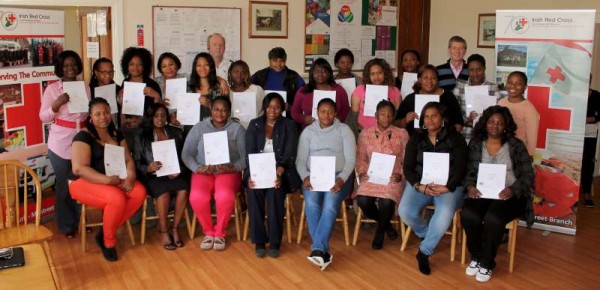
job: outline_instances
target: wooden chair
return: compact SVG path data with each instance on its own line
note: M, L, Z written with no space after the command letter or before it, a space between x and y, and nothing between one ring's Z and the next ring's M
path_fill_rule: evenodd
M294 219L295 213L293 207L293 197L294 193L287 193L285 201L285 207L286 213L285 211L286 229L286 234L288 243L292 243L292 220ZM243 240L246 241L248 236L249 228L249 212L247 212L245 216L244 226L243 233ZM295 223L295 219L293 222Z
M101 227L104 225L101 219L99 222L88 222L87 217L87 205L79 202L77 203L81 204L80 227L79 231L81 236L81 243L82 251L85 252L86 250L86 237L87 235L86 228ZM135 246L135 241L133 232L132 227L129 220L127 220L126 223L128 233L131 244Z
M512 273L514 266L514 259L516 248L516 239L519 219L515 219L507 224L505 228L509 230L509 234L507 250L509 254L509 272ZM461 262L464 265L466 262L466 239L467 239L465 231L463 229L462 233L463 237L462 239Z
M14 160L5 160L0 162L0 199L4 205L0 204L0 248L15 246L34 243L41 243L45 253L45 257L53 277L54 283L57 289L61 288L48 243L52 236L52 232L42 225L40 225L42 200L42 192L40 180L36 173L30 168L21 162ZM31 185L35 194L35 221L32 223L28 221L27 209L29 205L29 200L27 197L30 192ZM20 201L21 191L22 189L23 202Z
M336 222L343 222L343 227L346 247L350 245L349 228L348 223L348 219L345 199L341 203L341 208L342 218L336 218ZM303 199L301 214L298 229L297 240L297 244L301 243L304 225L304 222L306 218L305 209L306 205Z
M352 245L356 245L357 243L360 230L360 227L362 223L368 223L375 224L378 222L372 219L363 218L364 213L363 212L361 208L356 205L358 209L354 231L353 240ZM400 236L402 240L402 242L404 242L405 232L405 227L403 223L401 221L398 215L395 215L391 222L398 230L398 226L401 233Z
M458 236L457 234L459 226L459 210L455 211L450 231L447 231L444 233L451 236L451 243L450 260L453 261L455 260L456 244ZM403 240L401 248L401 251L404 251L407 245L408 240L412 229L409 225L405 231L405 235L402 240ZM423 208L423 215L425 215L427 210L435 210L435 206L431 205Z
M234 207L234 212L231 217L234 218L235 225L236 231L236 236L238 241L241 241L241 226L240 226L242 218L241 215L243 214L241 206L240 196L241 192L237 192L239 193L236 193ZM190 238L193 239L195 235L197 221L197 217L194 212L192 223ZM216 214L212 214L212 218L216 218Z
M146 229L146 222L149 220L158 220L159 218L158 214L151 216L147 216L147 209L148 203L147 205L148 197L144 201L143 205L141 223L141 230L140 243L143 244L145 243ZM193 238L191 226L192 224L190 220L190 215L189 217L187 206L184 210L184 216L189 236L191 240ZM167 219L174 219L174 210L167 215Z

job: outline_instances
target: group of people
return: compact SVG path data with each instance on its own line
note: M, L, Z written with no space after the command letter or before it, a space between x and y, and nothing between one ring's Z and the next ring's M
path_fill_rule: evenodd
M247 62L223 60L224 38L216 33L208 38L208 50L220 52L219 65L210 53L200 53L195 57L190 74L180 72L181 62L173 53L163 53L156 64L160 76L151 79L152 58L148 49L132 47L125 50L119 65L126 81L146 84L144 117L130 116L112 111L103 98L93 98L94 88L114 83L114 65L109 59L101 58L94 63L88 94L91 98L88 113L70 113L67 107L69 96L62 89L63 82L76 81L83 68L80 57L73 51L61 52L54 71L60 80L49 85L43 95L39 116L43 122L53 122L48 141L49 157L56 174L56 206L58 230L72 239L77 228L77 201L103 209L103 227L95 238L106 260L117 261L115 230L140 208L148 193L155 199L159 220L159 232L164 249L171 250L185 246L177 230L188 201L201 224L204 236L200 244L202 250L224 250L226 246L226 229L234 208L236 195L245 192L248 203L251 235L257 257L279 257L282 238L285 194L301 190L306 204L306 213L312 244L308 259L323 270L333 261L329 243L341 202L353 197L367 217L378 222L371 248L382 249L385 235L394 241L399 235L390 222L396 212L421 240L417 257L419 271L430 274L429 259L450 223L456 210L462 208L462 219L472 259L465 272L483 282L490 280L497 250L502 241L505 224L524 213L534 176L532 165L539 116L524 94L527 84L526 74L511 72L506 85L508 96L479 115L466 109L463 93L468 86L488 86L490 95L499 96L499 87L485 80L485 58L474 53L465 63L466 41L459 36L451 37L448 47L450 59L438 67L420 63L420 55L412 49L402 53L402 71L417 73L418 79L411 94L403 97L400 92L401 79L395 79L387 61L376 58L366 62L361 77L352 72L354 57L348 49L337 51L334 59L337 75L326 59L316 59L310 69L307 84L298 73L286 67L287 54L282 47L273 48L268 54L269 66L251 75ZM188 75L188 92L197 94L202 117L194 126L180 126L176 111L167 107L172 96L166 96L166 81ZM506 185L496 199L482 199L476 183L480 163L507 164ZM257 188L247 161L250 153L274 153L276 164L276 175L270 188ZM156 177L163 164L153 159L152 142L174 139L182 169L180 174ZM422 183L425 153L443 153L449 156L449 175L445 184ZM329 190L313 190L311 171L313 157L335 157L335 178ZM232 100L237 92L253 92L259 109L257 116L245 128L232 114ZM204 138L216 132L226 132L230 162L218 165L208 165ZM122 146L125 152L127 177L106 176L103 148L108 144ZM371 182L368 169L374 153L395 156L392 172L386 184ZM387 95L382 95L373 115L364 114L367 85L387 86ZM439 102L428 102L421 111L415 111L415 100L422 94L439 95ZM313 117L314 90L335 91L335 99L323 98L318 103ZM355 79L356 89L348 94L335 80ZM422 208L434 204L436 209L428 221L421 216ZM228 64L226 79L218 76L218 69L223 63ZM169 226L167 216L174 198L174 222ZM211 202L214 198L216 224L211 216ZM116 85L119 103L123 96L122 86Z

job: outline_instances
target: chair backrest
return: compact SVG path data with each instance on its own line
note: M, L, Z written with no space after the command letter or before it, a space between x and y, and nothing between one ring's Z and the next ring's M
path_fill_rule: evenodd
M29 201L27 197L34 191L35 195L35 225L39 227L41 214L42 196L41 184L38 175L30 168L21 162L14 160L4 160L0 162L0 229L14 227L18 227L22 224L26 226L28 223L28 213Z

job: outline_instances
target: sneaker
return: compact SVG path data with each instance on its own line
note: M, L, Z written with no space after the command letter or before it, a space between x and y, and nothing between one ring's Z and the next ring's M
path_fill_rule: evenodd
M224 237L215 237L214 239L213 250L219 251L223 251L224 250L226 245L226 241Z
M591 199L585 199L584 202L585 207L590 208L594 208L595 206L595 204L593 200Z
M476 276L476 280L480 282L488 282L491 278L492 274L492 270L481 267L477 273Z
M211 236L205 236L200 245L200 248L203 250L209 250L213 249L215 238Z
M268 252L268 255L273 258L275 258L279 257L280 253L280 250L276 248L270 248Z
M476 261L471 261L469 265L467 267L465 271L466 275L469 276L474 276L479 272L480 266L478 262Z
M256 257L261 258L265 257L266 253L265 245L263 244L257 244L255 248L255 253Z
M324 271L331 263L333 259L333 256L328 253L325 253L322 258L323 259L323 263L321 267L321 271Z
M309 261L318 266L321 267L323 266L324 262L323 255L324 257L325 253L319 250L315 250L311 252L311 253L307 258Z
M431 272L429 261L429 256L423 253L419 250L416 256L416 258L418 262L418 267L420 272L425 275L429 275Z

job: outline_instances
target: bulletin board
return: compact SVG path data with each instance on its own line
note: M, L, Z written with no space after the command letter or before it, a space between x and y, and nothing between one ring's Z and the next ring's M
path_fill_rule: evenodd
M339 49L346 48L352 51L355 59L353 69L360 71L368 60L376 57L385 59L395 69L397 54L396 50L397 42L398 12L397 14L398 0L306 0L305 13L305 72L309 69L314 59L322 57L328 60L333 67L334 63L334 56Z
M155 64L162 53L171 52L178 56L182 64L180 72L187 75L191 73L193 59L198 53L207 51L207 38L210 34L219 33L223 35L226 41L225 58L233 61L241 59L241 8L195 7L153 6L153 55Z

